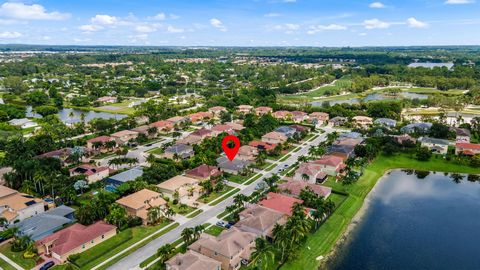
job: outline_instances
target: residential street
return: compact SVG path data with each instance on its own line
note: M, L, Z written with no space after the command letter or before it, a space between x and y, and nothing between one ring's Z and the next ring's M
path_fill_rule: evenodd
M205 211L195 217L185 222L168 233L154 240L111 266L107 269L118 270L140 269L139 264L146 259L155 253L157 249L167 243L171 243L180 238L182 230L188 227L192 227L206 223L215 221L217 216L225 210L225 208L233 203L233 195L218 204L214 206L204 205L201 209ZM299 156L307 155L311 145L317 145L321 142L326 140L326 135L334 131L333 129L325 128L325 132L313 140L304 143L300 145L301 149L296 152L290 152L291 156L286 160L276 162L277 166L268 172L264 171L259 172L264 175L249 185L241 185L241 191L236 194L240 194L249 195L254 192L257 183L261 182L264 178L269 177L275 172L276 173L281 169L287 168L296 162ZM102 265L97 265L96 269ZM107 264L108 261L102 262Z

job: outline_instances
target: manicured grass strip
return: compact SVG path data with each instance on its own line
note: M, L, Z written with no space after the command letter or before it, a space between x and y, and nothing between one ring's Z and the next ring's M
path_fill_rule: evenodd
M0 268L4 270L15 270L17 269L4 260L0 258Z
M152 149L146 152L150 154L161 155L164 153L164 150L160 148L156 148Z
M240 191L240 189L238 188L236 188L232 190L221 197L221 198L214 201L210 203L209 204L209 205L214 206L216 205L227 198L230 197L236 193Z
M192 218L197 216L203 212L203 211L202 209L198 209L188 215L185 217L189 218Z
M204 232L211 235L216 236L218 236L225 228L215 225L210 226L208 229L207 228Z
M324 184L331 186L334 190L342 192L347 192L349 195L338 208L314 234L310 235L305 243L297 252L298 256L281 267L282 270L306 269L318 269L320 262L315 259L322 254L324 256L331 252L335 245L347 228L353 218L363 204L364 200L367 195L377 182L388 170L405 168L412 169L434 171L462 173L471 173L480 174L480 168L475 168L463 165L458 165L439 158L434 158L425 162L418 161L404 154L399 154L394 156L380 156L376 159L365 169L364 173L357 182L351 185L344 185L332 181L328 181Z
M273 164L271 165L265 169L265 171L269 171L272 170L276 165L277 167L277 164Z
M280 159L281 157L282 159L282 155L281 154L278 156L267 156L267 159L274 161L276 161Z
M218 192L213 192L207 196L205 197L200 198L199 201L201 201L203 203L209 203L220 197L225 194L229 192L234 188L231 186L226 185L223 191L216 193Z
M187 215L191 213L197 209L185 204L179 204L181 203L175 204L174 204L171 202L168 203L168 204L171 209L176 213L182 215Z
M230 175L227 178L228 181L240 184L242 184L251 176L232 175L234 174Z
M25 252L15 252L11 251L11 245L12 244L8 243L1 246L0 247L0 253L1 253L7 257L20 266L26 269L31 269L35 267L37 262L33 259L27 259L23 258L23 253Z
M263 174L257 174L257 175L247 182L244 184L248 185L254 182L259 179L262 175Z
M288 154L286 155L279 160L281 162L287 160L291 155L292 154Z

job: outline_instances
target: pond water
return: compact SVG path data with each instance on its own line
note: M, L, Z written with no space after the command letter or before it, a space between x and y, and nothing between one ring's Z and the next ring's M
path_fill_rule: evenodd
M120 120L128 116L124 114L116 114L104 112L87 111L75 109L67 108L63 108L57 114L61 121L67 124L72 124L80 122L82 117L82 112L84 115L86 124L90 121L95 118L109 119L113 119ZM28 117L41 118L42 116L32 111L32 107L28 105L26 112Z
M407 99L427 99L429 95L409 92L402 92L397 96L387 95L380 93L372 93L363 98L353 98L341 100L336 100L328 101L331 106L335 105L336 104L357 104L361 102L377 101L382 100L393 100L402 98ZM323 102L321 101L312 102L313 107L314 106L322 106Z
M336 256L328 265L328 269L369 269L373 270L420 269L480 269L480 262L477 249L480 238L480 182L473 182L474 178L466 175L422 172L393 171L378 183L375 191L371 195L368 209L361 220L348 237L349 240L340 247Z

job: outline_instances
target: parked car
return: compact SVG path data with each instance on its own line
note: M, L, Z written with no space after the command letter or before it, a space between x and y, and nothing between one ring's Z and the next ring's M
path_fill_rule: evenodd
M225 222L221 221L219 221L215 224L218 226L223 227L225 226Z
M52 261L50 261L46 263L38 270L45 270L49 269L55 265L56 264Z
M236 223L233 221L228 221L228 224L232 226Z
M154 144L148 143L150 144L146 144L147 147L149 147L153 145Z
M226 229L230 229L231 227L231 225L230 224L225 224L224 226Z

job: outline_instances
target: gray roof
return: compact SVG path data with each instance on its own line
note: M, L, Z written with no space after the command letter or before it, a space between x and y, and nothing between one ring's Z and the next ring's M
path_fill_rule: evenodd
M341 133L339 136L340 139L344 139L346 138L353 139L362 138L362 134L357 132L348 132L344 133Z
M356 146L348 145L342 145L334 144L329 147L329 153L335 153L333 152L349 154L353 152L355 147Z
M176 144L174 145L169 147L165 149L165 152L176 153L178 154L186 152L191 152L193 151L193 147L189 145L183 144Z
M379 118L374 121L375 124L380 124L390 126L396 126L397 121L392 119L386 118Z
M237 159L233 159L231 162L227 157L223 156L220 156L222 157L217 158L218 167L222 169L226 169L234 171L238 171L241 170L251 164L251 163L252 162L243 160Z
M73 222L73 220L66 217L65 216L72 214L75 210L72 208L63 205L58 207L24 220L18 223L14 224L14 226L19 228L20 233L23 235L30 235L34 241L41 239L53 233L57 229L61 227L66 224Z
M450 141L442 139L433 138L427 137L422 137L418 140L423 143L428 143L438 145L450 145Z
M422 123L415 123L407 125L401 128L401 132L409 132L417 130L423 131L427 131L432 127L432 123L424 122L420 122Z
M143 175L143 168L141 167L136 167L134 168L133 168L123 172L109 177L109 179L115 180L120 182L124 182L133 181L137 178Z
M294 128L287 126L282 126L276 129L275 130L275 131L283 134L287 136L288 137L290 137L298 131Z

